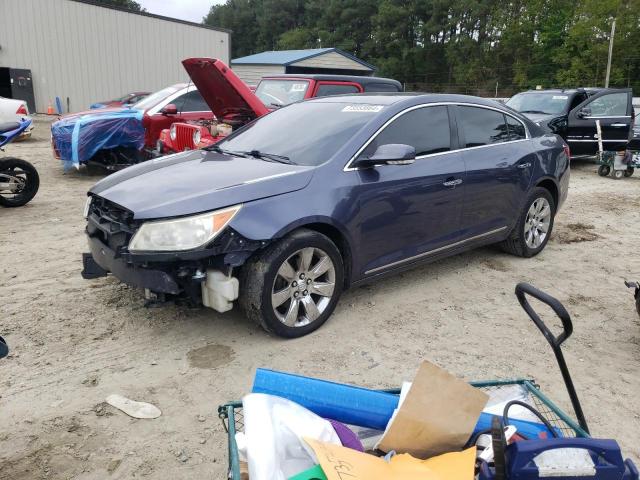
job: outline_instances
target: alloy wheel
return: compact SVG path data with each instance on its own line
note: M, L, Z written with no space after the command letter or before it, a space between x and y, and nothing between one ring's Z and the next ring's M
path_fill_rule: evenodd
M278 269L272 288L271 299L272 308L279 321L290 327L300 327L308 325L318 319L328 306L333 296L336 276L334 264L328 254L320 248L312 247L307 247L297 251L287 258Z
M539 197L533 202L528 210L524 225L525 244L532 249L538 249L544 242L548 233L551 221L551 208L547 199L543 197Z

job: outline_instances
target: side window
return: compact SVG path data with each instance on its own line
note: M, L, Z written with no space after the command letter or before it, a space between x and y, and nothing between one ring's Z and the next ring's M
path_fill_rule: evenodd
M504 142L509 139L509 131L505 120L505 116L500 112L479 107L466 107L458 106L458 115L459 126L462 131L465 142L464 147L468 148Z
M395 84L387 83L369 83L364 86L364 92L395 92L399 91Z
M176 106L179 112L189 112L210 111L209 107L204 100L198 90L194 90L189 92L188 92L177 98L173 102Z
M318 97L334 95L346 94L359 93L360 90L354 85L343 85L325 84L321 84L318 88L316 92L316 96Z
M451 134L447 107L441 106L435 106L416 109L402 115L384 129L367 147L360 156L367 157L373 154L379 145L390 144L406 144L415 147L417 156L432 154L451 150Z
M595 99L586 106L592 111L590 116L595 117L618 116L627 116L628 98L628 93L611 93Z
M524 125L520 121L508 115L504 115L507 121L508 131L508 140L510 141L517 140L526 139L526 133Z

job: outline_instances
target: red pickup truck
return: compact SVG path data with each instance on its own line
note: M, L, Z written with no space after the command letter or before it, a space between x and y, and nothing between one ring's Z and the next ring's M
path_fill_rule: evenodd
M172 124L170 128L162 131L158 140L155 153L158 156L211 145L252 120L291 103L313 97L370 92L395 92L402 91L402 86L398 81L386 78L312 74L313 75L286 74L264 77L253 91L229 68L220 60L204 58L190 58L182 62L192 80L215 115L212 120L177 122Z

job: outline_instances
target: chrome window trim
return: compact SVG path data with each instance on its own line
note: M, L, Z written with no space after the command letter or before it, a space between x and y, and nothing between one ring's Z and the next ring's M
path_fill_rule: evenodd
M607 115L603 116L587 116L582 118L585 119L606 119L625 118L632 118L632 116L628 115L614 115L608 116L610 115Z
M342 171L357 171L362 169L350 166L355 160L382 131L386 128L394 121L401 116L405 114L418 109L440 106L465 106L481 108L496 111L512 118L522 124L525 130L526 138L524 139L514 140L492 144L473 147L466 147L448 151L424 155L417 156L415 160L420 160L426 158L444 155L452 153L481 148L493 147L510 143L526 141L532 138L527 125L519 119L511 114L501 109L489 106L471 103L461 102L437 102L425 104L415 105L395 114L392 118L385 122L357 151L345 165Z
M364 274L366 275L390 268L398 265L425 257L469 242L475 240L496 234L505 230L509 227L504 226L499 228L452 243L438 248L396 261L392 262L388 264L365 271Z

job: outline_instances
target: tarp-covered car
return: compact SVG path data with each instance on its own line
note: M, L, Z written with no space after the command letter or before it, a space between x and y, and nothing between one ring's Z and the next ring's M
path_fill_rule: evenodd
M51 139L54 156L64 161L66 167L77 167L81 164L96 164L111 170L116 170L149 158L148 151L154 148L161 131L176 121L209 120L213 118L213 114L194 85L177 84L165 88L154 93L130 107L97 109L66 115L51 125Z

